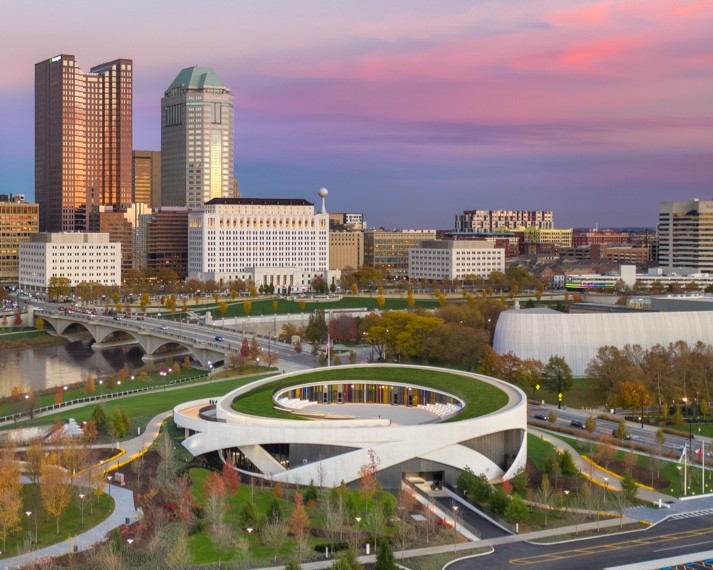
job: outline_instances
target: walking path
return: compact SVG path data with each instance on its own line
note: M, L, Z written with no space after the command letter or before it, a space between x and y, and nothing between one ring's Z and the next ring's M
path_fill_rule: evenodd
M103 541L109 532L129 522L133 523L141 516L141 512L135 508L133 491L114 485L106 484L105 491L114 499L115 507L109 517L96 526L77 536L44 548L11 558L0 560L0 567L7 569L19 568L32 562L43 558L60 556L71 552L75 549L84 550L99 542ZM118 457L102 464L105 471L112 471L133 460L148 450L159 434L162 423L171 415L173 411L166 411L151 419L142 435L121 443L125 453Z

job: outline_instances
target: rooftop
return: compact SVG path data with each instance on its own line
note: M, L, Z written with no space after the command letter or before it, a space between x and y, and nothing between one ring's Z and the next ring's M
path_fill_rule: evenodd
M177 76L167 90L169 91L175 88L182 87L189 89L218 88L228 89L227 87L211 68L196 65L182 70Z

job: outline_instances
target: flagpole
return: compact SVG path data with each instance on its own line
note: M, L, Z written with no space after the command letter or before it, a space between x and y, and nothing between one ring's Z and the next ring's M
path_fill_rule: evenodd
M705 459L704 441L702 441L701 444L701 453L702 475L702 494L705 494Z

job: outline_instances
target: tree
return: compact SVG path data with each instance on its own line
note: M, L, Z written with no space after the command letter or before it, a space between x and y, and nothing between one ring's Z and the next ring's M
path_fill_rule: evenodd
M379 542L378 551L374 570L397 570L398 567L390 544L388 540L383 537Z
M376 496L380 488L377 476L379 469L380 460L372 448L367 451L369 457L369 461L361 466L359 473L359 485L367 507L371 499Z
M107 417L106 412L104 406L101 404L95 407L91 415L91 419L94 421L96 428L99 432L103 432L106 428L107 424Z
M554 494L554 490L550 484L548 473L543 473L540 487L539 487L535 493L535 500L544 506L544 523L546 527L548 523L547 520L549 511L551 508L551 504Z
M287 536L287 530L285 527L285 523L279 520L275 520L267 523L262 529L260 536L264 544L272 547L275 554L274 562L277 562L277 556Z
M249 317L252 307L252 302L248 300L244 301L243 306L244 314Z
M334 570L361 570L363 567L358 561L355 553L353 549L349 548L342 554L340 556L331 567Z
M15 458L14 452L9 449L0 450L0 536L3 542L3 551L6 551L6 539L9 534L20 528L22 513L22 489L20 464Z
M526 522L529 516L529 510L527 504L518 496L516 495L511 497L509 502L503 514L506 521L512 524L517 524Z
M407 292L406 303L408 308L411 309L415 304L415 299L412 290L409 288Z
M642 382L622 381L618 385L613 395L612 400L614 404L626 409L635 410L639 410L651 404L651 398L648 390Z
M306 338L311 342L322 343L326 342L328 335L328 327L324 317L324 313L321 309L317 309L310 315L305 332Z
M51 276L48 285L48 299L56 301L68 297L71 293L71 281L68 277Z
M220 313L223 320L228 309L228 303L224 301L220 301L218 304L218 310Z
M45 455L45 451L43 443L41 439L37 439L28 448L25 455L27 473L35 484L39 483L42 463Z
M96 389L95 381L93 376L89 375L88 375L85 382L84 386L84 390L86 394L90 395L94 393Z
M149 304L149 297L148 293L145 292L141 294L139 303L140 309L142 313L146 313L145 312Z
M573 382L572 372L570 367L562 357L558 356L551 356L543 372L542 382L546 389L556 393L558 398L558 407L561 407L562 395L567 391L571 390Z
M61 515L70 503L72 496L72 488L69 478L69 473L64 469L58 465L46 461L42 464L40 482L40 492L43 505L46 511L56 519L56 534L59 535L59 519Z
M299 492L295 492L293 499L294 501L294 507L287 521L288 526L291 532L298 542L301 542L304 538L305 534L305 530L309 524L309 516L305 508L302 496Z

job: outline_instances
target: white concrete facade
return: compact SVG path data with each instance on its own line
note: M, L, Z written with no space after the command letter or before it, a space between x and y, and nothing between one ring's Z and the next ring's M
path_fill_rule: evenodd
M277 290L297 292L308 290L315 277L322 276L330 286L329 261L329 227L328 214L323 210L316 214L313 204L303 199L218 198L205 204L202 211L190 212L188 224L188 278L228 282L234 280L254 281L256 287L273 284Z
M500 354L512 353L522 359L534 358L546 363L551 356L561 356L566 360L575 376L584 376L588 365L595 356L599 348L607 345L622 348L626 345L638 344L645 350L657 344L665 345L681 340L693 345L700 340L707 344L713 344L713 311L610 313L568 314L549 309L508 310L500 314L495 331L493 347Z
M19 284L21 288L33 291L46 291L52 277L70 278L72 288L81 282L93 282L111 286L121 286L121 242L110 242L109 233L39 233L31 236L30 241L20 244L19 255Z
M505 249L497 248L493 242L474 240L430 240L421 242L420 246L410 248L408 254L408 273L409 279L448 280L464 279L471 275L487 277L494 271L505 272Z
M497 386L507 394L508 402L503 408L483 416L440 423L413 425L394 425L384 418L316 419L305 421L252 416L237 412L230 407L235 398L258 387L297 375L308 379L294 386L309 386L309 373L301 372L283 375L258 381L232 391L216 401L216 420L202 418L199 411L209 404L209 400L193 401L174 407L174 421L192 434L182 443L193 455L238 448L259 470L255 475L277 481L306 485L312 481L326 487L357 481L361 467L369 462L370 449L379 457L381 471L389 470L400 481L401 471L416 464L434 465L451 473L450 482L455 483L456 474L468 466L476 473L483 473L492 481L509 479L525 466L527 443L526 396L521 390L507 383L485 376L448 370L448 373L465 376ZM287 465L276 460L263 448L267 444L280 444L299 447L311 459L297 460ZM310 455L310 446L341 450L323 459L314 452ZM446 407L457 410L463 403L452 396ZM386 390L395 389L399 384L387 382ZM503 467L506 452L509 457L507 466ZM339 369L360 368L358 364ZM382 405L391 406L389 397ZM413 390L421 389L415 381Z

